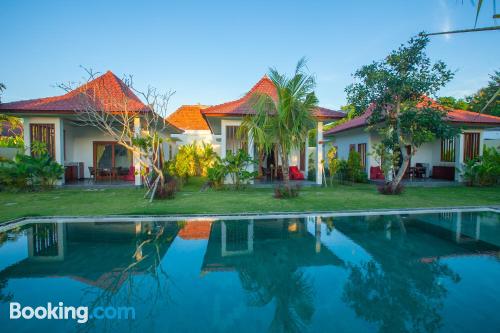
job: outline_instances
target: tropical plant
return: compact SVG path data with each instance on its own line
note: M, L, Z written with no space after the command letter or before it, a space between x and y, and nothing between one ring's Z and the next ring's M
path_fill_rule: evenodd
M333 180L334 176L338 173L340 166L340 160L338 157L338 153L336 147L332 147L328 150L327 155L328 167L330 178L330 183L333 184Z
M202 142L202 145L198 147L197 156L197 160L199 164L199 170L200 174L198 175L205 177L208 175L208 171L210 167L214 164L217 158L217 154L214 149L212 145L204 142Z
M494 74L490 75L490 80L487 86L481 89L471 96L470 95L467 99L470 104L470 109L475 112L489 114L497 116L500 116L500 70L498 70L494 72Z
M464 99L460 98L456 98L451 96L444 96L437 98L437 102L442 106L454 109L468 110L470 107L469 103Z
M235 189L240 189L251 180L256 177L258 173L255 171L248 171L248 169L251 165L257 163L244 150L240 149L236 154L229 151L224 159L218 157L213 164L207 171L208 177L211 187L218 189L222 188L226 177L229 177L231 185Z
M188 181L189 177L198 176L208 176L208 170L215 162L217 155L212 146L213 145L202 142L201 146L194 142L193 143L180 146L178 152L173 160L169 165L169 173L175 175L184 182Z
M251 101L251 107L255 110L255 114L245 118L240 129L240 133L250 133L257 145L265 147L269 150L276 146L281 157L284 185L289 190L289 156L292 149L299 148L306 140L308 131L314 127L314 120L312 114L318 105L318 100L314 92L315 78L304 71L306 67L306 61L303 57L298 63L293 76L289 77L273 68L269 70L269 77L276 89L276 99L267 94L255 94Z
M396 50L392 52L383 60L362 67L354 75L359 81L346 87L349 102L362 109L370 110L371 114L369 121L372 130L376 127L382 138L382 143L389 152L399 150L401 154L401 165L393 178L386 178L394 192L403 177L409 164L411 154L415 153L422 144L439 139L455 137L460 131L445 121L445 111L430 100L424 97L434 95L439 89L452 79L453 74L441 60L433 64L424 51L430 39L423 34L410 39L407 45L402 45ZM410 146L410 154L406 149Z
M235 155L230 150L225 159L222 160L223 165L226 173L231 180L231 183L235 189L239 189L249 181L257 176L257 172L252 172L247 170L250 165L255 164L255 161L244 150L240 149Z
M363 169L361 163L361 158L360 154L356 151L352 149L349 153L347 163L347 175L349 180L353 182L365 182L367 177L366 174Z
M10 189L32 189L53 187L56 183L64 174L64 167L58 164L48 153L44 152L40 154L32 156L20 154L17 155L13 161L5 161L0 164L0 187Z
M463 166L462 176L467 185L472 186L483 186L494 185L500 183L500 153L495 148L491 148L484 146L482 155L470 160L466 161Z
M207 177L210 183L209 186L215 189L220 189L223 187L225 176L226 178L227 172L227 171L220 157L217 157L214 163L208 168L207 173Z

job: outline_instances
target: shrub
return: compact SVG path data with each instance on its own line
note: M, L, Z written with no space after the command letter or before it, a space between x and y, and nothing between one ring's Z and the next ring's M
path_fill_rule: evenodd
M157 188L155 198L158 199L174 199L176 194L178 190L178 183L176 179L172 177L166 179L165 184L163 188L159 187Z
M483 186L494 185L500 183L500 153L495 149L484 146L483 155L471 160L464 162L462 175L467 185L472 186Z
M0 163L0 187L8 189L32 189L53 187L58 179L62 177L64 173L64 167L59 164L50 157L46 152L40 151L37 156L20 155L18 154L13 161L8 161Z
M178 151L174 159L169 164L169 172L175 175L184 182L188 181L189 177L196 176L208 176L208 170L214 163L217 155L213 149L212 145L204 143L199 147L195 141L193 143L181 146Z
M400 183L399 183L394 191L392 189L390 184L388 183L385 184L377 186L377 188L378 192L384 195L397 195L401 194L404 190L404 186Z
M235 189L239 189L245 185L249 181L257 176L258 172L251 172L246 169L255 162L245 151L240 149L235 155L229 151L225 159L217 159L215 163L207 170L208 178L213 183L213 187L217 188L221 188L226 177L231 178L231 183Z
M300 188L301 190L300 185L292 185L288 188L283 185L279 184L281 185L276 185L274 188L274 197L279 199L283 199L294 198L299 196Z
M347 164L348 168L347 173L347 175L350 181L355 182L363 182L363 177L364 177L363 173L363 169L361 165L361 159L360 155L357 151L353 150L351 150L348 157Z
M224 180L226 176L227 175L225 166L223 165L222 160L218 157L216 160L216 162L212 164L212 166L208 168L207 173L207 177L209 181L209 186L216 189L221 189L223 186Z

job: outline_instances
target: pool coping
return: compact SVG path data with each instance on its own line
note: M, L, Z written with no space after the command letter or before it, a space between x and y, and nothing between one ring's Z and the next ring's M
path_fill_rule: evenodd
M353 210L325 211L285 212L245 213L219 214L180 214L158 215L99 215L77 216L32 216L19 218L3 222L0 222L0 232L2 232L31 223L71 223L94 222L162 222L168 222L188 220L192 221L221 220L260 219L295 218L303 218L320 216L325 218L332 217L389 215L403 214L407 215L412 214L424 214L445 212L479 212L488 211L500 213L500 206L465 206L445 207L389 209Z

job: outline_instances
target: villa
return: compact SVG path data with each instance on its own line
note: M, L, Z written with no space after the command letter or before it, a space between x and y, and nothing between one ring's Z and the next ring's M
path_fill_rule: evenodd
M482 154L486 130L500 126L500 117L456 109L448 109L446 120L454 126L460 127L463 131L458 137L446 140L437 140L423 145L412 154L408 170L408 177L415 177L425 179L429 178L453 181L462 181L460 171L464 162ZM373 147L380 143L381 139L375 128L367 129L369 118L372 112L368 111L362 115L352 119L325 132L325 136L330 146L337 148L337 156L341 159L347 159L350 151L355 149L360 155L362 165L371 180L379 180L384 178L379 163L373 155Z
M272 180L278 178L280 174L281 162L280 158L276 152L272 151L268 153L263 152L259 152L250 135L243 137L237 136L238 129L245 117L255 114L250 104L251 97L256 93L267 94L276 100L277 96L276 89L272 81L265 75L242 97L238 99L220 104L204 108L200 108L200 112L207 124L211 132L215 137L220 146L220 157L224 159L229 151L234 153L240 149L246 150L250 156L261 161L261 168L265 176ZM321 107L319 107L315 110L313 115L316 121L316 128L317 132L316 143L316 161L315 165L316 173L316 183L321 185L322 177L321 161L323 160L323 126L324 122L331 122L342 118L346 115L342 112L336 111ZM295 149L290 155L289 165L299 170L303 174L307 175L308 165L308 159L305 148L309 146L306 139L304 145L298 149Z
M195 143L198 144L204 143L211 144L216 152L220 154L220 145L217 140L217 138L211 131L206 120L200 111L208 107L200 104L194 105L183 105L170 115L167 119L168 122L184 132L180 134L172 134L172 138L177 141L177 146Z
M141 101L126 84L110 71L101 76L63 95L0 104L0 112L21 118L23 123L26 154L31 154L30 145L35 140L46 144L49 154L60 164L65 166L66 170L65 181L87 178L112 178L116 180L127 180L133 182L137 185L141 185L143 179L138 173L141 167L136 157L132 156L131 152L119 144L110 136L94 126L87 124L82 120L80 112L89 105L107 112L127 112L134 117L134 131L140 133L144 115L153 111ZM181 130L167 122L162 135L166 138L175 133L183 133ZM165 159L169 159L172 143L164 143L163 152Z

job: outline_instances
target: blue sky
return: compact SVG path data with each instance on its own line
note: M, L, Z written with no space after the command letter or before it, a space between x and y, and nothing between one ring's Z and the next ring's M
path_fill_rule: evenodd
M360 66L382 58L394 48L422 30L430 32L473 27L475 11L469 0L423 0L279 1L49 1L2 0L0 7L0 81L7 85L2 102L57 95L63 92L54 86L57 82L80 81L84 75L80 65L104 72L109 69L119 76L132 73L137 88L144 89L148 84L163 90L176 90L171 102L171 112L183 104L217 104L240 97L273 66L282 71L291 72L299 58L306 55L310 71L317 77L317 94L323 107L338 108L345 103L344 87L353 81L351 74ZM440 94L462 97L475 91L488 82L488 75L500 67L500 31L432 37L428 53L434 60L441 59L457 72L455 78ZM486 0L478 26L493 25L491 0Z

